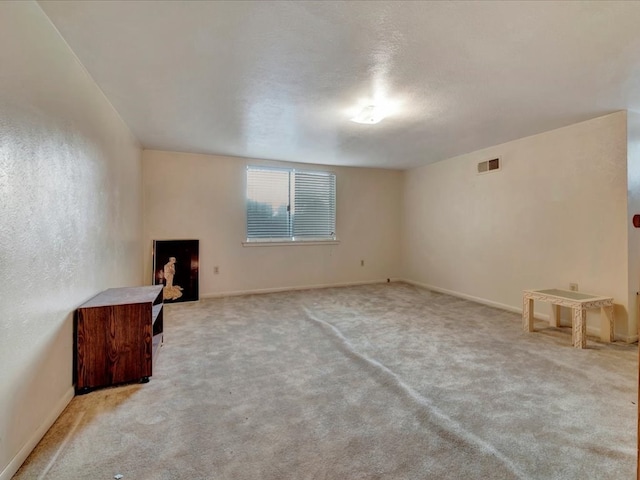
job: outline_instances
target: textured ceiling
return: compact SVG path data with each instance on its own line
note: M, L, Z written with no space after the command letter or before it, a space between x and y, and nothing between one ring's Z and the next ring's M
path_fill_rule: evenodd
M339 165L404 168L425 164L623 109L640 110L640 2L331 2L232 2L40 1L41 6L145 148ZM387 102L396 112L375 126L350 123L354 107L371 103Z

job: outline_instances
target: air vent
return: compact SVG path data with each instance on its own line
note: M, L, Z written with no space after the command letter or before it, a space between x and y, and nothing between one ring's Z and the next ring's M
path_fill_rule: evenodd
M477 167L477 171L479 174L488 173L494 171L500 170L501 166L500 158L495 158L478 163Z

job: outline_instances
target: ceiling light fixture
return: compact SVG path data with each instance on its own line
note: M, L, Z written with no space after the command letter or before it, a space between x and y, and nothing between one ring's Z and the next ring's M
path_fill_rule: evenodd
M374 105L368 105L361 110L355 117L351 118L351 121L362 124L375 124L381 121L385 116L385 115L380 108Z

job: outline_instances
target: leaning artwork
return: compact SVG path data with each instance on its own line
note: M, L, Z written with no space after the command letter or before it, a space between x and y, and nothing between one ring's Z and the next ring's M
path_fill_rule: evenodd
M199 240L153 240L153 285L164 284L163 295L165 303L197 301L199 293L198 288L199 254Z

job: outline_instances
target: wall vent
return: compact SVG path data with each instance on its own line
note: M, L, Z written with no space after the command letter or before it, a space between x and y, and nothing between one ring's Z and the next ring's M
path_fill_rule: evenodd
M501 158L495 158L481 162L479 162L477 166L477 171L479 174L488 173L494 171L500 170L501 166Z

